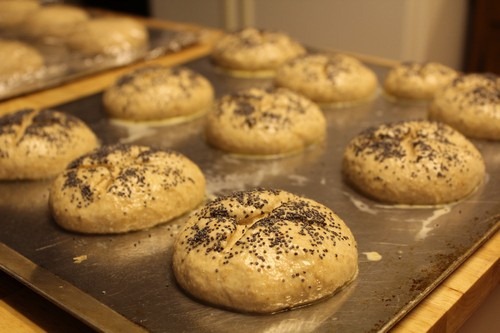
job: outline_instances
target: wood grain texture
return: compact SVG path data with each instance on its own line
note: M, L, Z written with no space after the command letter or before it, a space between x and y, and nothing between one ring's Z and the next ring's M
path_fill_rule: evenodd
M402 333L433 332L446 333L456 332L498 284L500 280L500 234L498 231L492 238L479 249L463 264L414 309L399 323L394 327L393 332Z
M56 306L46 300L12 278L4 273L0 273L0 332L73 332L77 333L88 332L92 332L91 329Z

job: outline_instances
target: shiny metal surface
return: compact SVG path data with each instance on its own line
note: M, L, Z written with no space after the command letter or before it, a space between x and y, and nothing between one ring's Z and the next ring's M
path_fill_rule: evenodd
M168 126L122 126L111 123L102 112L100 95L94 95L56 108L72 113L85 120L100 136L104 143L131 142L178 150L196 162L206 174L209 196L257 186L280 188L315 199L331 208L347 222L358 241L360 273L356 281L333 297L303 308L268 316L241 314L211 307L189 297L176 285L171 270L171 247L184 218L148 230L115 236L92 236L69 233L56 226L47 209L47 191L50 181L0 183L0 241L17 252L133 322L152 332L233 332L237 326L239 332L366 332L387 331L490 236L498 229L500 213L500 143L473 141L485 157L488 175L484 185L468 198L458 203L436 207L402 207L380 204L358 194L341 181L340 168L342 152L349 139L365 127L384 122L425 117L425 105L397 105L380 96L370 103L346 109L323 108L329 125L327 142L299 154L280 159L256 160L238 158L219 151L206 144L203 137L203 118ZM206 58L187 64L193 69L208 77L214 85L218 95L252 85L270 86L269 80L234 79L215 73ZM380 79L387 69L373 66ZM25 283L36 288L36 279L26 279Z
M169 53L176 52L193 45L199 41L198 33L190 31L177 31L148 27L149 42L145 50L112 56L105 56L101 55L91 56L85 55L77 51L71 50L62 44L52 44L41 41L35 41L24 36L14 35L5 35L5 31L0 31L0 38L7 37L27 43L40 52L44 59L44 67L36 72L21 76L13 80L0 76L0 100L14 97L19 95L49 88L92 74L105 70L133 63L143 59L151 59Z

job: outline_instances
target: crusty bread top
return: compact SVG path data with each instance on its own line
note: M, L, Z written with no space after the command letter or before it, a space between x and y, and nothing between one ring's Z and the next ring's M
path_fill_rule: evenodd
M326 134L326 122L321 110L317 105L306 98L285 88L269 89L251 88L226 95L219 99L213 111L209 113L207 121L207 137L210 142L221 149L234 153L258 155L276 155L297 152L312 144L322 140Z
M429 100L433 98L435 94L459 75L458 72L451 68L436 62L421 63L417 62L404 62L390 70L384 81L384 89L390 95L399 98L413 100Z
M49 205L58 224L69 230L87 233L119 233L148 228L171 220L194 208L205 198L205 178L199 167L179 152L168 150L162 150L144 146L118 144L103 147L73 161L61 175L55 179L51 187Z
M257 189L234 193L217 199L207 204L192 215L174 245L173 264L174 273L181 286L194 296L213 304L239 311L265 313L274 312L309 303L332 294L355 278L358 270L356 242L351 232L342 219L326 207L312 200L280 190Z
M90 15L83 9L78 7L61 4L54 4L42 7L28 16L22 28L25 33L34 38L64 38L73 31L77 25L88 20Z
M286 61L306 52L302 46L287 35L283 33L274 31L252 28L246 28L239 31L228 34L217 42L212 53L212 58L216 64L222 67L231 69L254 70L264 70L275 69Z
M145 173L154 169L154 174L158 176L157 180L161 180L160 186L166 189L176 187L179 183L192 182L184 173L181 164L167 166L162 164L163 159L168 155L183 156L179 153L172 150L160 150L155 148L120 144L104 146L71 162L66 169L66 180L64 186L69 188L74 187L79 188L82 194L83 204L88 205L94 200L93 187L86 183L84 179L77 177L77 172L79 168L91 170L94 167L100 167L105 166L110 168L111 173L120 171L117 177L114 178L113 185L106 190L111 194L121 197L126 197L132 195L131 187L138 186L147 186L148 182L144 177Z
M351 56L339 53L333 54L317 53L319 54L309 54L292 59L278 69L275 81L277 85L288 88L302 94L316 102L321 103L352 102L369 99L374 96L378 83L374 72L357 59Z
M133 19L124 17L101 17L86 21L81 24L68 36L67 43L71 48L88 55L106 54L107 55L119 55L123 53L133 52L142 52L146 49L149 38L148 32L145 26L139 22Z
M487 74L471 74L459 76L450 84L445 87L440 93L436 95L429 108L429 116L431 119L444 122L453 127L467 136L475 138L495 140L500 140L500 77L494 74L489 73Z
M138 121L159 120L182 116L198 114L208 111L212 106L214 95L213 89L209 81L201 75L185 67L146 66L125 74L118 78L115 83L104 92L103 101L106 111L111 117L128 120Z
M50 110L23 109L16 112L0 117L0 179L35 179L51 177L64 170L68 163L81 155L90 151L99 145L99 140L89 127L81 120L69 114Z
M386 202L406 204L437 204L451 202L464 197L472 192L484 180L485 166L481 154L470 141L451 127L442 123L423 121L406 121L384 124L364 130L350 141L344 153L343 166L343 172L348 181L361 191L373 197Z
M12 40L0 39L0 52L5 55L0 63L0 78L4 80L9 77L15 75L19 76L24 75L30 75L44 67L44 59L42 54L36 49L23 42Z

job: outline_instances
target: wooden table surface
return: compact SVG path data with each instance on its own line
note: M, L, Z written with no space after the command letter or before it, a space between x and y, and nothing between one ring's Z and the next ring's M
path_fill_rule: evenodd
M500 233L497 233L484 244L463 264L428 296L403 318L391 331L395 332L455 332L477 308L500 281ZM90 328L6 274L0 272L0 332L89 332ZM21 108L31 107L42 108L63 103L84 96L93 94L110 85L118 76L134 67L142 66L145 62L107 71L73 81L62 86L16 98L0 103L0 114L11 112ZM148 61L148 63L175 65L209 54L214 40L221 34L214 30L203 29L203 42L185 50ZM148 19L147 23L152 26L163 27L176 30L183 29L200 30L197 26ZM380 61L375 58L365 57L365 61Z

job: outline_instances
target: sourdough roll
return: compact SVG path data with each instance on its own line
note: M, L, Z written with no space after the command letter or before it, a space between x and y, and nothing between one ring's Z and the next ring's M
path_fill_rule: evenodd
M306 53L304 47L299 43L286 34L281 32L258 29L249 27L236 32L227 34L216 43L212 52L211 58L215 65L229 74L236 76L246 76L269 77L274 76L276 69L285 62L293 58Z
M290 89L307 97L315 102L325 104L344 105L353 104L369 100L374 97L377 87L377 78L373 71L354 58L350 56L342 54L310 54L290 60L278 69L275 79L276 85Z
M213 111L209 113L207 118L206 135L208 141L213 145L221 149L232 153L256 156L264 156L288 154L300 151L307 147L324 139L326 132L326 121L319 107L308 99L289 90L281 88L273 89L251 88L227 95L219 99Z
M449 203L463 198L470 194L483 182L485 175L485 166L482 156L472 143L457 131L445 124L426 121L408 121L385 124L364 130L350 141L344 152L342 168L345 179L358 190L366 195L383 202L399 204L420 205L429 205Z
M431 100L435 94L452 81L458 76L458 72L451 68L436 62L421 63L415 62L404 62L392 68L388 73L384 81L384 89L388 96L398 99L407 100Z
M244 312L271 313L307 304L331 295L356 278L358 270L356 241L348 226L330 209L312 200L279 190L259 189L234 193L228 196L218 198L199 209L191 216L175 242L173 252L173 269L176 279L181 287L196 298L218 306Z
M145 26L133 19L122 17L101 17L86 21L81 24L68 36L67 43L70 48L84 55L90 56L97 55L119 56L133 54L141 54L147 49L148 41L148 32Z
M159 120L191 116L205 112L212 107L214 96L214 91L209 81L204 77L190 69L181 67L173 68L158 66L150 66L135 70L122 76L110 87L104 92L103 101L106 113L113 118L134 121L142 121Z
M441 121L453 127L468 137L481 139L496 140L500 140L500 77L494 74L470 74L461 76L456 79L435 97L429 108L429 118L433 120Z
M0 179L4 180L23 179L41 179L53 177L63 171L72 160L98 147L99 140L90 128L81 120L71 115L51 110L23 109L11 114L0 117Z
M35 0L0 0L0 29L18 29L30 15L40 8L40 3Z
M84 233L119 233L148 228L173 219L193 209L204 199L205 187L205 178L198 166L178 152L154 149L146 146L124 145L114 145L102 147L71 162L65 171L56 178L50 189L49 203L53 217L60 226L68 230Z
M77 7L60 4L54 4L41 7L28 16L23 25L23 30L28 36L45 41L54 42L64 42L68 35L70 35L79 25L89 20L89 14L84 10Z
M0 39L0 54L4 55L0 64L0 86L2 82L7 82L11 80L17 80L31 77L44 68L44 59L42 54L35 48L25 43L16 40Z

